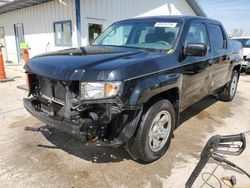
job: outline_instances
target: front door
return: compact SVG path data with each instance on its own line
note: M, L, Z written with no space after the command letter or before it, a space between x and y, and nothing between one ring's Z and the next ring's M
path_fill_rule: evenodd
M205 57L195 56L188 56L181 62L183 67L182 73L183 73L182 93L181 98L181 110L183 110L201 99L206 96L210 92L211 84L211 76L210 71L211 67L209 62L211 57L210 49L208 53ZM189 43L201 43L205 44L209 46L207 30L205 24L201 22L193 22L190 26L184 44L184 46Z
M3 60L6 61L7 61L8 57L7 59L7 53L5 40L5 36L4 27L0 27L0 46L3 46L1 49L3 57Z
M88 25L88 43L91 43L97 36L101 34L104 29L105 25L105 21L104 20L92 19L87 19Z
M23 55L20 49L20 44L25 42L24 33L23 24L21 23L17 24L14 24L14 28L16 41L16 45L18 62L22 61L23 59Z

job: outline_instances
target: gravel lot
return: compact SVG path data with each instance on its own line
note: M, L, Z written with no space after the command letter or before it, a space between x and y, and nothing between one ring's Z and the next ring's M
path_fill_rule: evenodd
M237 94L233 102L229 103L219 102L213 95L204 99L199 103L191 107L182 113L181 124L175 132L175 137L172 141L170 148L164 156L159 160L151 164L146 165L133 161L123 148L114 149L110 148L98 148L91 146L85 146L80 142L62 133L57 132L53 135L24 131L25 126L38 127L43 126L43 124L31 116L22 106L22 98L27 96L27 92L16 88L17 86L25 83L25 78L23 74L21 66L6 66L6 72L8 77L18 76L22 76L13 82L0 83L0 187L144 187L148 188L153 187L184 187L185 183L199 159L199 155L208 138L216 134L234 134L250 130L250 75L241 76ZM218 177L235 175L237 179L237 186L240 187L250 185L249 179L238 171L224 165L218 165L211 159L203 172L212 172L217 167L215 174ZM247 147L245 151L240 157L227 157L250 173L250 134L246 134L247 140ZM209 187L206 185L202 186L203 182L200 175L194 187ZM218 188L219 186L215 179L210 179L210 183Z

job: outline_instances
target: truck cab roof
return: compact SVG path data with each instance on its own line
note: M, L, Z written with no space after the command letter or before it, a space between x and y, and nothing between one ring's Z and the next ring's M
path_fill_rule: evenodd
M132 18L119 21L119 22L123 22L138 21L149 21L156 20L154 21L165 20L172 20L170 19L176 20L180 20L188 22L190 21L197 20L202 20L210 22L215 22L213 23L222 24L219 21L211 19L206 17L196 16L189 16L181 15L178 15L174 16L150 16L144 17Z

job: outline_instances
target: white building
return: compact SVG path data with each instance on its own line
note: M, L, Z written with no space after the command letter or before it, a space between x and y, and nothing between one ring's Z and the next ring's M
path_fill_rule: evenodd
M20 43L25 42L30 46L30 57L45 52L86 45L103 30L116 21L133 17L160 15L194 15L205 16L203 12L198 5L195 0L5 0L0 2L0 43L4 45L3 50L4 61L19 62L23 59L19 49Z

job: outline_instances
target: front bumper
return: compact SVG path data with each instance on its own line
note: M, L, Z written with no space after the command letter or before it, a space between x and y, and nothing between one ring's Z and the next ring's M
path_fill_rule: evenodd
M84 141L88 141L87 140L86 136L83 135L81 130L81 126L76 124L70 123L65 121L61 121L49 116L45 112L36 110L34 106L32 104L31 99L25 98L23 100L24 106L31 115L32 115L44 123L53 128L55 128L61 131L66 132L74 136L76 136L82 140ZM90 124L93 122L90 120L88 121L86 121L85 124Z
M80 124L78 123L73 123L57 119L38 109L36 109L32 103L32 99L26 98L23 99L24 106L30 114L46 124L50 127L55 128L59 130L67 133L71 135L80 139L86 143L86 142L90 141L86 132L81 128L85 127L89 127L93 126L98 123L96 122L90 118L83 121L82 120ZM115 128L119 125L119 133L116 138L112 139L113 140L103 139L99 139L94 142L90 142L94 145L99 146L106 146L117 147L121 145L125 142L129 140L134 134L135 132L143 110L142 108L138 108L137 110L133 110L127 111L123 113L120 113L119 118L114 121L110 126ZM117 132L117 130L111 129L115 132Z

